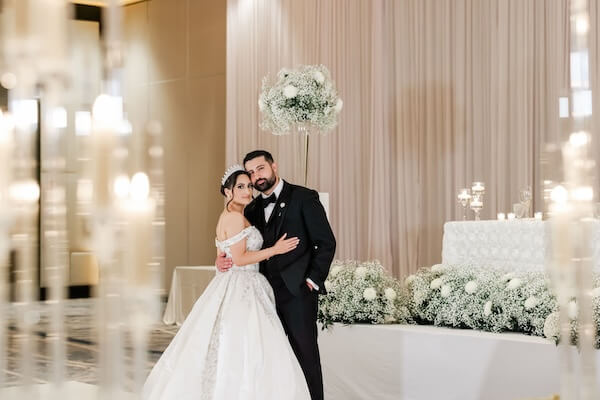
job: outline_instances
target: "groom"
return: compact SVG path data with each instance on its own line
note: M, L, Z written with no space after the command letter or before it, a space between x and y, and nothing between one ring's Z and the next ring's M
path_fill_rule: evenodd
M273 288L275 297L277 311L292 347L306 378L312 400L322 400L324 396L319 351L317 343L317 326L318 294L325 294L325 280L335 253L336 241L317 193L313 190L287 183L278 176L277 165L268 151L257 150L247 154L244 159L244 167L249 174L255 189L262 193L245 208L245 215L249 222L260 230L264 240L263 248L272 247L285 232L290 237L299 237L299 246L291 252L273 257L260 263L260 272L264 274ZM231 267L232 261L221 254L216 261L218 270L225 271Z

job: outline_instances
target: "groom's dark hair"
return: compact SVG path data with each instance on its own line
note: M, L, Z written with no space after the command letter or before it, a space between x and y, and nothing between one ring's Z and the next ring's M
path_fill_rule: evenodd
M274 160L272 156L268 151L262 150L255 150L251 152L250 152L244 157L243 162L244 167L247 161L263 156L268 163L271 164L275 161Z

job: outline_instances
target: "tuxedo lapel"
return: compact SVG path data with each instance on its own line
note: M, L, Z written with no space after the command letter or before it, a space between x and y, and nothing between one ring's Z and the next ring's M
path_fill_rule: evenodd
M289 207L289 202L291 195L292 190L291 185L284 181L284 185L280 195L278 198L275 206L269 220L269 223L275 223L275 238L278 239L280 235L280 233L284 218L286 212Z
M264 233L265 229L265 217L263 203L263 199L261 195L259 195L257 199L256 209L255 212L255 216L257 223L257 227L261 233Z

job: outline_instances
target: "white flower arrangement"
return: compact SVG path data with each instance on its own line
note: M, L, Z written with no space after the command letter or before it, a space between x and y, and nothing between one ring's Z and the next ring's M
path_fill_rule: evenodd
M431 269L425 268L418 271L408 287L411 316L418 323L483 330L495 332L515 331L542 336L545 319L550 313L557 310L556 300L547 287L543 273L509 273L502 269L464 265ZM532 297L536 299L526 301Z
M263 78L261 93L259 97L258 104L263 117L260 127L277 135L288 134L295 126L304 125L311 125L319 131L326 132L336 127L339 113L343 106L343 102L339 97L334 84L330 76L329 70L323 65L303 65L293 70L285 69L279 70L276 83L271 83L268 77Z
M410 322L407 294L407 289L397 280L388 275L379 261L366 262L348 261L343 262L336 259L332 265L326 282L327 296L320 296L318 318L325 328L335 322L347 324L360 323L382 324L387 323L405 323ZM329 290L327 286L334 289Z
M320 298L319 319L325 328L334 322L350 323L415 323L449 327L466 328L495 332L510 331L545 337L558 342L560 334L559 316L557 300L550 287L550 281L544 272L508 272L503 268L466 265L446 265L433 268L423 268L405 279L404 284L386 275L384 269L378 261L362 263L355 261L334 261L325 285L329 295ZM566 315L569 319L570 342L576 344L578 305L574 298L566 304ZM600 332L600 276L596 276L591 294L597 332ZM596 347L600 349L600 333L596 338Z

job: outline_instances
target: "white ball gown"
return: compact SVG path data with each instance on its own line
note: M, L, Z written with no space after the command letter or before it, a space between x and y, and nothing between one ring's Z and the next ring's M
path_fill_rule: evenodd
M178 332L148 376L143 389L143 398L150 400L184 400L188 399L233 400L311 400L304 375L292 350L276 312L272 287L260 272L258 263L241 267L233 266L227 273L218 272L196 303ZM250 226L223 242L216 241L217 247L231 257L230 246L245 238L247 250L260 251L263 241L262 236L256 227Z

